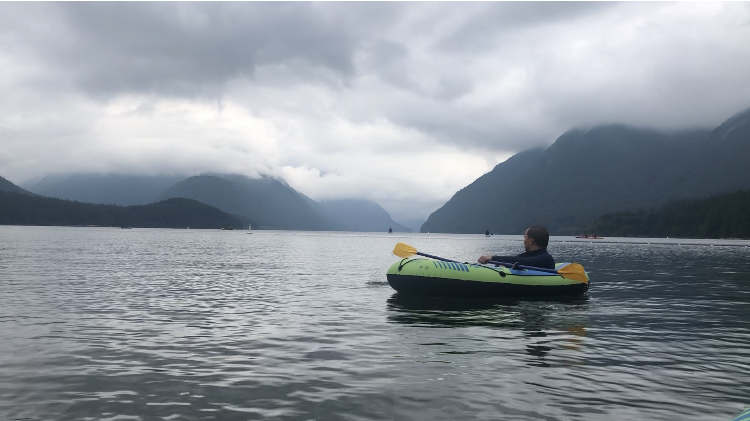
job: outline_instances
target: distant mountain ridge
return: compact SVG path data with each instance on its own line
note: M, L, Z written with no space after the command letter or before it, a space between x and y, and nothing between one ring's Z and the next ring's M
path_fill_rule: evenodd
M18 186L6 179L0 176L0 192L9 192L20 193L30 195L34 194Z
M33 192L41 195L90 203L123 205L140 205L176 197L185 197L204 203L240 217L256 229L366 231L387 231L390 227L397 231L413 231L393 221L385 210L373 201L328 201L323 205L298 192L284 182L270 177L251 178L240 175L215 173L191 177L177 176L147 176L100 174L76 174L69 176L49 176L28 186Z
M375 202L364 200L326 200L319 203L329 214L335 218L338 229L344 231L356 231L383 232L391 229L396 232L412 232L412 229L404 226L392 220L389 214Z
M386 231L392 227L395 231L411 232L411 230L393 221L388 213L375 202L360 200L334 200L317 202L298 192L288 185L270 177L253 178L237 175L216 174L191 177L176 184L163 193L161 198L174 197L188 197L213 206L233 214L245 215L256 221L253 226L263 229L304 230L367 231Z
M184 176L163 175L153 176L100 174L73 174L68 176L48 176L37 182L26 186L27 189L39 195L77 201L87 203L120 205L124 206L149 204L157 201L161 195L166 189L185 178Z
M480 233L488 229L494 233L518 234L531 225L545 225L553 235L574 234L603 214L657 206L670 200L698 198L750 188L750 108L734 116L713 130L697 130L668 133L619 125L598 126L588 130L572 130L562 135L548 148L525 151L515 155L455 194L446 204L431 214L421 228L421 232Z
M239 176L224 176L202 175L188 178L167 189L159 198L163 199L174 197L187 197L216 207L232 214L245 215L255 221L254 227L264 229L299 230L327 230L333 228L325 218L312 207L305 197L277 180L270 178L253 179Z
M146 205L138 205L126 206L85 203L0 190L0 225L83 226L164 228L180 228L217 229L227 227L240 230L246 225L240 219L210 206L190 199L176 198Z
M587 130L571 130L563 134L550 147L524 151L513 156L459 191L422 224L420 232L483 233L486 229L499 234L516 234L535 224L546 225L553 235L577 234L603 214L656 207L670 200L695 199L750 188L750 108L731 117L714 129L668 132L617 125L598 126ZM132 195L116 175L101 183L86 179L92 175L56 180L52 177L28 189L34 192L63 198L84 192L95 203L119 203L113 199L143 203L171 197L189 197L250 221L254 228L316 230L386 231L390 227L397 231L404 229L373 201L341 201L317 202L298 192L285 183L271 178L253 179L237 175L207 174L181 179L171 185L166 177L150 183L146 177L134 184L148 185L149 189L132 187ZM0 189L19 188L2 178Z

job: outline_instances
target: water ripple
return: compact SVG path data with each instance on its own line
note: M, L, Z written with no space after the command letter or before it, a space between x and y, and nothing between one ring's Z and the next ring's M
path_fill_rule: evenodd
M352 233L241 232L39 227L0 227L0 280L4 301L0 311L0 418L38 420L162 419L173 420L593 420L672 420L676 412L685 420L731 419L750 403L750 289L749 248L737 241L673 240L622 240L600 243L553 239L550 248L559 261L581 261L592 276L590 296L555 300L461 300L416 298L395 294L385 280L385 270L396 258L389 253L396 241L406 241L432 253L469 261L486 252L514 252L521 247L520 236L399 235Z

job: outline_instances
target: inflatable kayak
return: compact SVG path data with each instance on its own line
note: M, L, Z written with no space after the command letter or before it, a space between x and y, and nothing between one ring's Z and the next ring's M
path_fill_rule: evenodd
M395 262L386 273L387 280L391 287L400 293L423 296L470 297L520 297L574 295L584 294L588 289L588 275L584 273L585 280L569 279L560 274L530 269L513 269L501 266L451 262L416 256ZM556 265L557 271L562 269L570 263L561 263Z
M738 416L734 419L731 421L750 421L750 407L749 407Z

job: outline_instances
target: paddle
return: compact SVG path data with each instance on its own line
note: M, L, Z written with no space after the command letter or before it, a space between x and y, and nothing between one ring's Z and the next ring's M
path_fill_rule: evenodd
M500 265L516 268L539 271L558 274L564 278L587 283L588 281L583 266L577 263L571 263L557 270L501 262L489 261L485 263L491 264ZM456 261L420 252L413 247L404 243L397 243L392 253L399 257L407 258L416 254L422 256L448 262L461 263Z
M395 255L403 258L407 258L415 254L431 258L438 260L456 263L461 263L456 261L424 253L419 252L413 247L404 243L398 242L393 251Z
M502 265L514 269L520 268L521 269L532 270L558 274L567 279L575 280L587 283L588 281L583 266L578 263L571 263L564 266L557 270L544 268L535 267L517 264L493 261L487 261L486 264Z

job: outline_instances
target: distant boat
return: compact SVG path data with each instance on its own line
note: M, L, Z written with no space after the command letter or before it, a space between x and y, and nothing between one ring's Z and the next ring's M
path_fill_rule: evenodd
M230 226L226 226L228 227L222 227L221 230L232 230L234 229Z
M392 228L389 228L388 232L391 233L392 233Z
M585 235L580 235L575 237L575 238L590 239L602 239L605 237L600 237L595 234L593 235L583 234Z
M251 224L248 224L248 230L247 234L253 234L251 231Z

